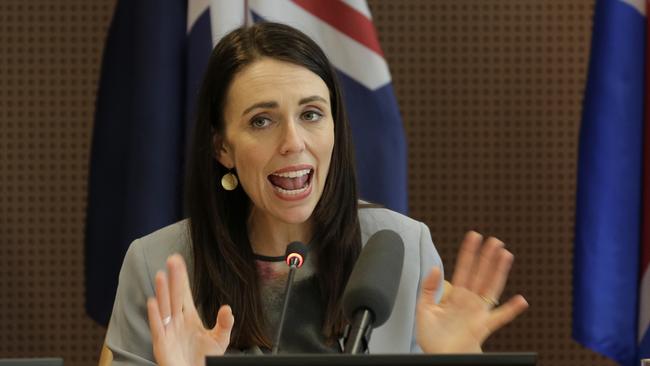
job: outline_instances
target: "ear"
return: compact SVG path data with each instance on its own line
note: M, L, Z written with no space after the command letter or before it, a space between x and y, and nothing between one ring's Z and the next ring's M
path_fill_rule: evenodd
M215 151L215 158L221 164L225 167L229 169L233 169L235 165L234 162L234 158L232 150L224 139L215 134L213 138L213 144Z

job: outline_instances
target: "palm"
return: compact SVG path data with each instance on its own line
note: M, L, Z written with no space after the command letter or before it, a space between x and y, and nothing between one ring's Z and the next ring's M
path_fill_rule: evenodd
M489 312L480 298L466 290L462 289L455 289L449 297L439 304L424 303L419 305L417 313L418 322L425 329L418 329L418 334L421 342L432 346L427 347L427 352L434 353L454 353L481 352L480 346L488 335L489 331L485 325L489 316Z
M165 336L160 338L159 342L154 342L154 354L157 360L166 360L164 364L175 365L203 365L205 356L210 355L220 355L224 353L228 345L227 341L225 344L214 337L210 331L204 328L200 319L195 315L187 315L181 317L181 321L173 321L165 327Z
M185 366L204 365L206 355L221 355L225 353L230 341L230 333L234 320L229 306L222 306L219 310L215 327L211 329L206 329L196 310L192 298L184 262L180 256L174 255L168 260L169 284L166 275L161 272L156 275L156 297L148 300L148 312L153 344L154 355L159 365L181 365ZM171 318L168 322L164 321L167 317ZM171 314L164 317L160 314Z
M417 307L417 341L424 351L430 353L474 353L481 352L481 345L490 334L509 322L526 309L528 305L520 295L514 297L500 307L496 308L486 300L499 298L505 284L512 263L513 255L503 248L503 244L495 239L489 239L480 251L482 237L475 233L469 233L463 242L452 281L453 289L447 292L440 303L436 303L433 296L440 284L440 271L435 268L422 285L422 292Z

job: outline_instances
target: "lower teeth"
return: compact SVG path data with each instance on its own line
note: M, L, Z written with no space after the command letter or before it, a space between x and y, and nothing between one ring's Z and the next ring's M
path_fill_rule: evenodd
M309 188L309 184L304 187L299 189L291 190L287 190L277 186L274 186L274 188L280 192L280 193L288 195L296 195L304 192Z

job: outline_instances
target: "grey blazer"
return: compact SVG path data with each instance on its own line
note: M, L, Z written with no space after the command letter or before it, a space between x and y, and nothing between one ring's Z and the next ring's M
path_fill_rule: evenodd
M157 271L165 268L166 257L174 253L180 253L185 258L190 274L192 266L190 242L187 219L166 227L133 242L127 252L121 269L116 297L106 337L106 343L114 355L113 365L155 365L149 328L147 319L146 300L154 295L154 277ZM384 208L361 208L359 212L362 240L364 245L372 234L383 229L389 229L396 232L402 237L405 247L405 255L399 290L392 314L385 324L373 330L369 347L370 353L398 353L421 352L415 340L415 309L420 283L435 265L442 269L442 262L433 244L429 230L425 224ZM442 282L436 297L438 301L442 293Z

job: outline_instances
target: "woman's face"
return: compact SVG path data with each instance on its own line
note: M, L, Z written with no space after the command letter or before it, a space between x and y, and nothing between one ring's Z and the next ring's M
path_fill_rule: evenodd
M334 144L334 127L328 88L320 77L303 67L269 58L262 58L246 67L235 75L227 93L224 111L225 129L225 139L219 142L218 161L226 167L235 169L241 185L254 204L253 214L269 215L285 223L294 224L305 222L311 215L322 194L329 168Z

